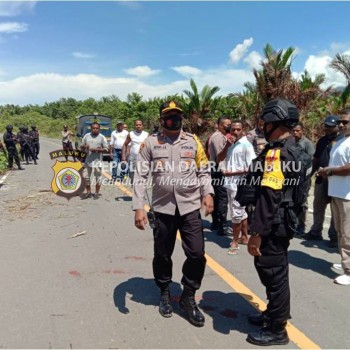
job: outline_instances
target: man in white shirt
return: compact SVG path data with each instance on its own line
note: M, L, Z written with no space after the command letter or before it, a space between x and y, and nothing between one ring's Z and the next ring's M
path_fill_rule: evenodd
M335 225L338 235L338 244L341 257L341 264L345 274L336 277L334 282L341 285L350 285L350 123L350 109L346 109L341 112L337 122L339 129L339 134L345 135L333 145L330 156L329 166L318 171L317 176L328 177L328 195L332 197L331 207Z
M100 124L96 122L91 124L91 133L88 133L83 137L81 149L87 153L87 158L85 158L83 175L87 192L85 198L91 198L98 199L100 194L99 193L101 185L103 154L104 152L108 151L108 144L106 139L104 135L100 134ZM95 194L91 194L91 179L92 171L95 178L96 184L95 183L96 189Z
M112 179L115 181L117 178L117 173L118 165L122 160L122 149L125 141L128 135L128 131L124 129L124 124L122 121L118 121L116 125L116 130L115 130L111 133L110 150L110 156L112 160L113 158L112 173ZM125 175L125 171L121 168L119 175L119 179L121 180L123 179Z
M136 120L134 123L135 129L129 133L127 137L123 146L122 153L122 161L125 162L126 158L127 148L130 143L129 170L130 183L132 184L136 167L138 154L139 154L140 146L149 135L149 133L143 130L143 122L140 120Z
M247 244L248 242L248 230L247 213L244 207L239 204L235 199L237 191L237 184L241 180L243 175L247 173L250 165L252 161L256 156L253 145L251 143L244 134L243 122L239 120L232 121L230 133L235 140L235 142L228 148L226 156L226 170L222 172L225 177L225 186L227 189L228 201L231 212L231 216L233 228L233 238L229 249L228 254L232 255L237 254L239 247L238 243Z

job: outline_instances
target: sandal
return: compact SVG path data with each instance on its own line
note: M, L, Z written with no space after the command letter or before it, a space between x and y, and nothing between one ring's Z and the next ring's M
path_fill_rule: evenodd
M227 252L228 255L234 255L238 254L238 250L241 248L237 246L237 247L230 246Z

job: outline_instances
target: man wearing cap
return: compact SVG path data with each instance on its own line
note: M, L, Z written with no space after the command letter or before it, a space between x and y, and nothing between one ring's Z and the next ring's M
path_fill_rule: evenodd
M323 240L322 234L325 217L326 207L330 203L331 199L328 195L328 179L317 175L315 182L314 190L313 213L313 223L309 232L300 237L307 240ZM319 168L323 168L328 166L330 157L330 152L339 135L339 130L337 124L339 117L334 115L330 115L325 118L323 125L324 125L324 131L325 135L318 140L316 144L316 149L313 158L313 173L317 172ZM337 247L337 233L334 224L333 215L330 222L330 226L328 230L329 242L329 247Z
M162 104L160 108L160 124L163 132L153 134L146 139L140 149L133 187L133 209L135 213L135 226L143 231L148 221L144 208L149 171L151 170L152 185L152 210L154 210L154 224L153 228L154 242L153 275L161 293L159 311L163 317L171 317L173 310L169 288L172 278L172 261L171 257L175 246L177 232L179 229L186 258L182 268L183 276L181 282L184 287L179 303L192 324L199 327L203 326L205 321L203 314L199 311L195 299L195 292L200 288L205 269L206 261L204 249L204 240L200 210L203 205L205 209L205 215L209 215L213 209L213 189L211 185L210 168L203 147L197 138L193 135L182 130L183 112L180 106L175 101L169 101Z
M350 285L350 109L346 109L341 112L337 123L339 127L339 132L342 137L333 145L330 155L329 166L318 170L318 176L328 179L329 186L328 193L332 198L331 206L336 229L338 233L339 246L339 250L341 257L341 267L345 273L335 278L334 282L341 285Z
M288 263L288 247L297 223L296 210L293 199L297 186L293 186L294 181L300 179L300 168L297 164L301 151L291 134L291 129L299 121L299 113L297 107L291 102L282 98L269 101L264 107L261 118L264 122L264 131L265 137L268 142L254 164L255 170L254 175L260 184L257 188L257 198L254 211L249 228L250 237L248 244L248 251L254 258L254 263L260 279L266 290L268 302L266 310L261 314L249 316L248 320L251 324L262 327L259 331L248 334L247 341L253 344L261 346L276 345L284 345L290 341L286 329L287 321L290 317L290 297Z
M110 148L110 158L113 159L112 170L112 178L115 182L117 178L117 173L118 165L122 160L122 149L125 141L128 135L128 131L124 129L124 121L117 121L116 125L116 129L111 133ZM122 181L125 175L125 170L121 169L120 171L119 178Z

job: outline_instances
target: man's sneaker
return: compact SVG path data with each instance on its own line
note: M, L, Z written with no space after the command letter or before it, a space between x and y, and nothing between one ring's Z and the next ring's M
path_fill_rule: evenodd
M334 279L334 283L341 285L350 285L350 275L342 274L344 275L338 276L338 277Z
M318 234L312 234L310 230L308 233L304 233L306 234L299 236L303 239L308 240L314 240L319 241L323 240L323 239L322 235Z
M333 268L337 270L343 270L342 266L343 265L339 264L336 263L332 265Z

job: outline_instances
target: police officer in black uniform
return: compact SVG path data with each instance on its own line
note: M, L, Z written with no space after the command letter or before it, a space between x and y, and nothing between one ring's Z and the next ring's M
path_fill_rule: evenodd
M32 146L34 155L36 160L38 160L38 155L40 151L39 133L40 132L36 129L36 125L32 125L31 128L33 130L29 131L29 134L31 138Z
M20 163L16 146L17 140L14 134L13 133L13 126L11 125L7 125L6 127L6 131L3 136L3 139L7 150L8 156L8 169L12 169L13 164L13 160L14 158L17 165L19 170L25 170L21 167Z
M27 165L29 164L29 160L32 159L33 160L35 165L37 165L36 158L36 157L33 150L32 140L27 126L23 126L20 133L17 134L17 137L23 151L23 154Z
M292 196L287 194L291 190L295 191L296 186L292 187L292 179L300 179L300 170L297 159L293 154L297 147L295 141L290 132L292 128L299 119L298 108L291 102L284 99L276 99L267 103L260 118L265 122L264 127L265 138L268 142L257 161L261 163L258 169L262 169L260 176L260 184L258 188L256 204L249 230L251 235L248 244L248 251L254 258L254 263L260 279L266 290L268 302L267 309L261 314L248 316L249 323L263 327L260 331L248 334L247 341L253 344L262 346L271 345L282 345L287 344L289 340L286 328L287 321L290 317L290 296L288 262L288 247L297 223L294 204L291 200Z

